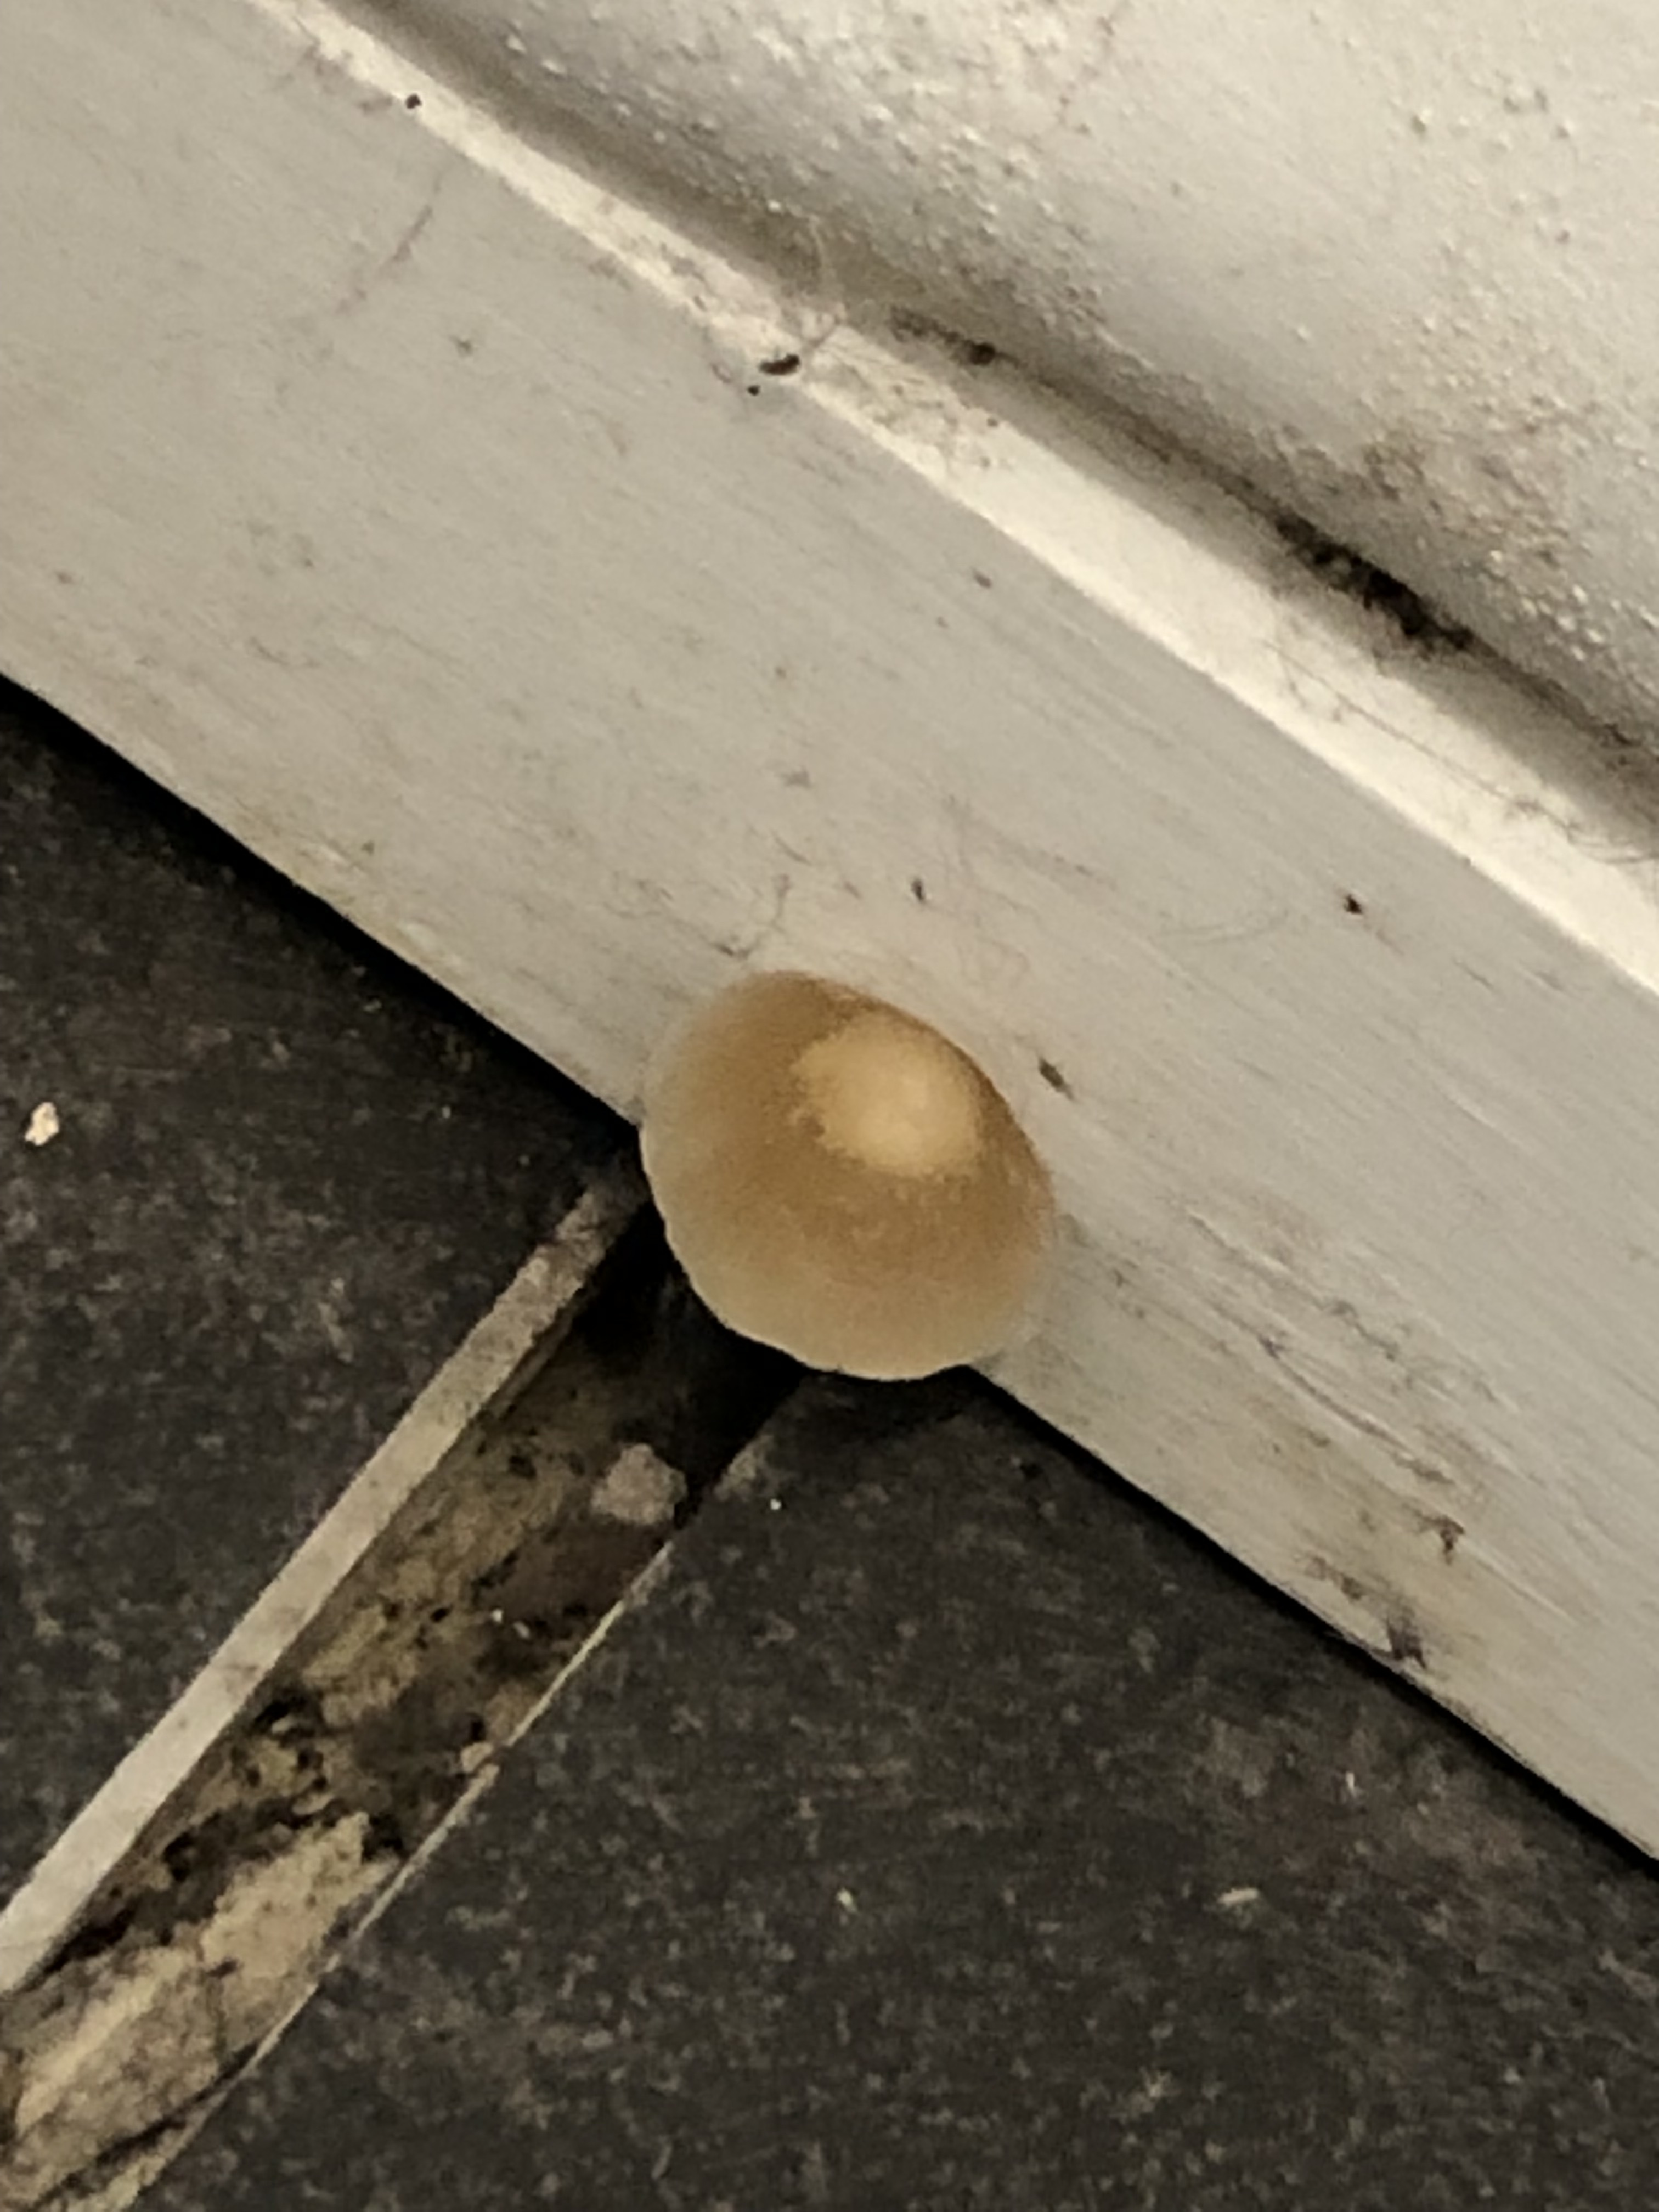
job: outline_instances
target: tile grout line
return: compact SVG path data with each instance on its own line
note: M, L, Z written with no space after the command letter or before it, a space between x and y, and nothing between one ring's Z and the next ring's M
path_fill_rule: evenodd
M378 1890L312 1978L235 2068L195 2099L186 2112L174 2115L176 2133L167 2147L167 2163L171 2164L210 2122L235 2087L266 2061L307 2008L330 1972L350 1953L423 1873L500 1780L506 1756L532 1730L607 1642L613 1630L672 1574L678 1538L671 1535L648 1559L491 1752L489 1758L412 1852ZM766 1480L769 1464L760 1437L755 1437L736 1454L708 1492L709 1501L747 1496Z
M187 2113L177 2115L177 2132L167 2150L167 2164L180 2154L210 2121L235 2087L267 2059L311 2002L325 1978L423 1872L500 1779L504 1757L526 1736L607 1641L613 1628L641 1603L670 1572L676 1543L672 1537L648 1559L553 1677L419 1845L379 1889L358 1918L282 2014L233 2071L195 2100Z
M612 1626L657 1588L674 1533L750 1464L766 1424L800 1378L793 1364L724 1332L689 1291L635 1183L564 1326L483 1405L347 1572L23 1987L0 2004L0 2203L42 2212L127 2212L282 2033L361 1934L477 1805L507 1753L603 1644Z
M47 1849L0 1915L0 1999L20 1990L69 1936L107 1881L281 1665L284 1657L386 1529L463 1442L486 1407L505 1403L559 1346L596 1267L639 1208L641 1195L634 1178L611 1170L580 1199L420 1392L405 1413L188 1685Z

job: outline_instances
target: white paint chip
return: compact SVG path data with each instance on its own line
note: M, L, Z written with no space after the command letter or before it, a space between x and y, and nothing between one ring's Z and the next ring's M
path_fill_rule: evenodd
M1252 1886L1242 1886L1231 1888L1220 1893L1216 1902L1223 1908L1231 1911L1241 1910L1259 1901L1261 1894L1258 1887Z
M836 1902L843 1911L850 1915L856 1913L858 1909L856 1897L848 1888L842 1887L836 1893Z
M655 1528L671 1520L687 1493L684 1475L645 1443L635 1443L619 1453L592 1493L591 1508L597 1516L634 1527Z
M33 1147L42 1147L54 1139L61 1132L61 1118L54 1103L45 1100L33 1109L24 1133L24 1141Z

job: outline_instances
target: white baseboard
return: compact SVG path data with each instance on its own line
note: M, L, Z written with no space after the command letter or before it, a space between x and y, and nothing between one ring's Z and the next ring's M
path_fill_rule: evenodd
M599 1093L630 1108L646 1054L683 1007L753 964L814 968L882 991L958 1034L1000 1079L1052 1166L1067 1222L1064 1260L1040 1334L1000 1374L1017 1395L1649 1848L1659 1848L1659 812L1650 780L1467 656L1429 658L1322 592L1252 525L1130 453L1110 453L1014 386L901 354L792 301L518 140L329 10L273 0L191 0L125 12L68 0L13 26L0 169L9 258L0 377L9 445L0 663Z

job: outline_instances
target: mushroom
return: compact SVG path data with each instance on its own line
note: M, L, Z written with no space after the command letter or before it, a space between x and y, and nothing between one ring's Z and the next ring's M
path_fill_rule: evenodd
M644 1165L672 1249L702 1299L727 1326L815 1366L878 1379L911 1378L988 1355L1006 1343L1031 1298L1049 1239L1053 1207L1048 1176L1004 1099L977 1065L937 1030L886 1003L837 983L787 971L742 981L698 1012L659 1057L647 1079L642 1135Z

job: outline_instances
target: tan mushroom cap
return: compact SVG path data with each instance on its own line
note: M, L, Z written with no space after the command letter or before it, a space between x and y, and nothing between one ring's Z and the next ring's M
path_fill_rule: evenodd
M881 1379L908 1378L987 1356L1006 1342L1031 1299L1049 1240L1053 1206L1047 1176L999 1091L969 1057L932 1027L865 994L804 975L780 972L741 981L698 1012L661 1055L647 1082L642 1143L645 1167L672 1248L701 1297L729 1327L817 1367Z

